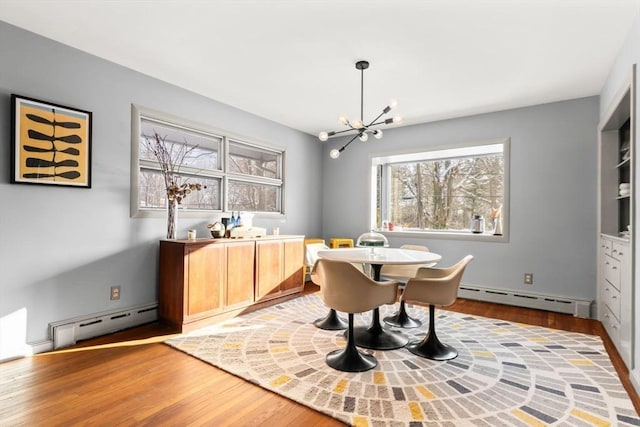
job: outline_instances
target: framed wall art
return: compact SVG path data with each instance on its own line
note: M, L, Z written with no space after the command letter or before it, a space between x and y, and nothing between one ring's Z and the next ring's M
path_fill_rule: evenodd
M12 124L11 183L18 183L70 186L91 188L91 129L92 113L43 101L12 94L11 99Z

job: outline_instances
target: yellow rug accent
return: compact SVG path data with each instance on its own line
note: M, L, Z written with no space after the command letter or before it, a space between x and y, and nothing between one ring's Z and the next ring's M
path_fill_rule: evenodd
M415 388L426 398L429 399L434 399L438 397L424 386L420 385Z
M529 339L529 341L539 343L549 342L549 339L544 337L533 337Z
M472 353L476 356L484 358L494 358L495 356L495 354L491 352L483 351L475 351Z
M420 406L417 402L409 402L408 405L411 414L412 420L416 420L420 421L425 419L424 415Z
M281 353L290 351L290 348L288 347L273 347L275 348L271 348L270 351L272 353Z
M369 427L370 425L368 419L365 417L361 417L355 416L357 417L353 417L352 422L353 427Z
M569 362L577 366L592 366L594 365L593 361L586 359L569 359Z
M349 382L347 379L341 379L336 385L333 390L334 392L339 394L343 394Z
M544 427L547 425L536 418L526 413L519 409L514 409L513 411L512 409L512 414L522 421L528 425L532 427Z
M612 426L610 422L594 415L577 409L572 409L571 414L595 426L602 427L607 427Z
M386 384L386 380L385 373L376 371L377 372L373 372L373 380L374 384L379 385Z
M225 343L223 346L224 349L239 349L243 347L243 343L242 343L228 342L230 343Z
M292 378L287 375L284 375L280 376L271 382L271 385L274 387L279 387L283 385L284 384L288 383L291 379Z
M495 334L505 334L509 332L507 329L503 328L495 328L497 329L493 329L491 332Z

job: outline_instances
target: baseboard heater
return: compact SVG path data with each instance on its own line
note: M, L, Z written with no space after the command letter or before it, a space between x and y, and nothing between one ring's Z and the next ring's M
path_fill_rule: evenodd
M111 333L132 327L155 321L158 317L157 310L157 303L150 304L104 312L78 317L49 324L49 335L53 341L53 348L56 349L74 345L78 341L95 337Z
M538 309L556 312L571 314L577 317L590 318L592 301L590 300L578 299L549 295L536 294L505 289L494 289L465 284L461 284L459 288L458 297L467 299L491 302L515 306Z

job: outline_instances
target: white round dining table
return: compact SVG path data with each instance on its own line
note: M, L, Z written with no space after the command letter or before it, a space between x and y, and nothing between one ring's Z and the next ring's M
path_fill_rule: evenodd
M317 257L354 263L368 264L372 267L374 280L380 281L380 271L383 265L388 264L402 265L421 264L435 264L443 258L438 254L430 252L408 249L381 247L356 247L354 248L339 248L319 251ZM354 337L356 345L366 348L380 350L389 350L403 347L408 341L408 337L400 332L391 330L387 328L383 328L380 322L379 308L374 308L371 324L367 327L354 327Z

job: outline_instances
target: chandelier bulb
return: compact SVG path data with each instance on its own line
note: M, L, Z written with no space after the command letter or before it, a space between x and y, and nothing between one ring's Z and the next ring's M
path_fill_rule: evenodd
M362 121L358 120L357 119L354 123L353 121L353 127L357 129L360 129L364 126L363 125Z
M339 123L341 123L343 125L348 125L349 121L345 116L340 116L338 119Z
M398 101L396 99L392 99L391 101L390 99L389 108L390 106L393 110L394 109L398 106Z
M340 153L341 152L337 149L332 149L330 152L330 157L333 159L337 159L339 157Z
M360 141L365 142L368 140L368 134L366 132L362 132L359 136Z
M393 123L397 123L395 124L401 123L403 122L403 118L401 116L397 115L393 117Z
M319 140L325 142L323 141L327 141L328 137L328 133L323 131L324 132L320 132L318 135Z
M376 130L373 132L373 136L377 139L382 139L383 135L383 131L381 130Z

